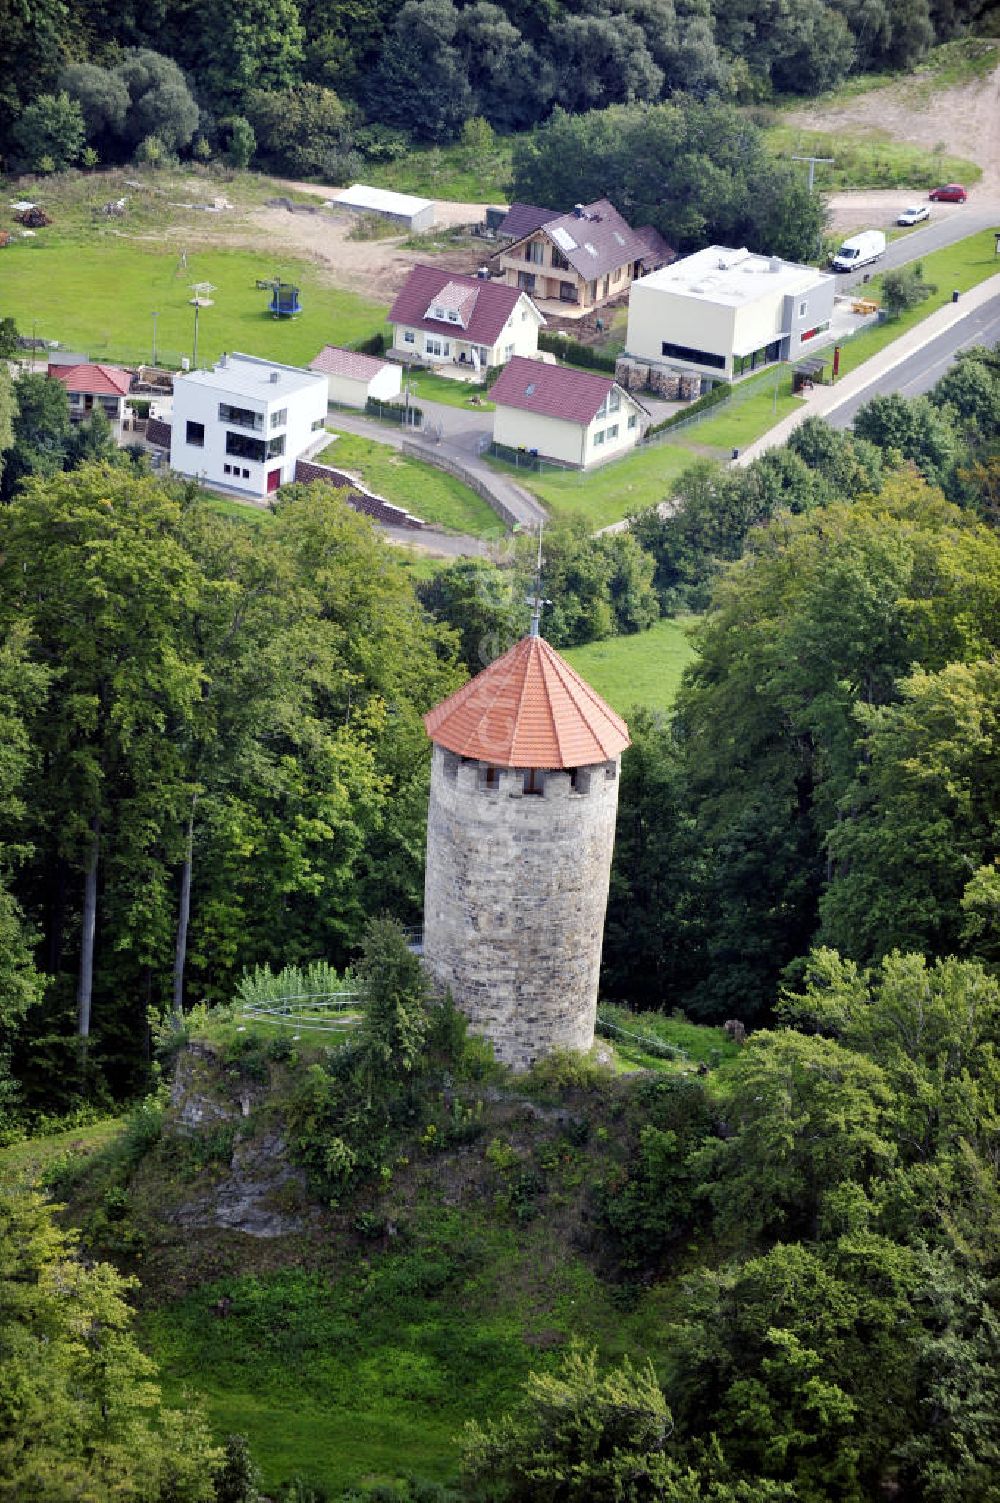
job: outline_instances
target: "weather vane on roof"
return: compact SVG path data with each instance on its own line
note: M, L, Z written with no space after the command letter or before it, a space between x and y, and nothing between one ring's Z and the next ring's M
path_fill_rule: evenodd
M543 524L539 523L538 532L538 542L534 593L526 597L526 601L532 608L530 635L536 637L540 635L540 621L542 609L546 606L551 605L552 601L543 597L541 592L543 559L542 550Z

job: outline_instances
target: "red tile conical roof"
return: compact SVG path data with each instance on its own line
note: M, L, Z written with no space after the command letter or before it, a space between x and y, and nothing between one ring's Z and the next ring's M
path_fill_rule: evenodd
M457 754L501 766L550 769L572 768L616 759L631 742L626 724L543 638L528 635L476 677L425 715L424 722L431 741Z

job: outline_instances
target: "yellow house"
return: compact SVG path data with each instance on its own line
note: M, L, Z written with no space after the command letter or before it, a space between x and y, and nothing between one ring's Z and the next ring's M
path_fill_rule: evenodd
M539 330L545 320L526 293L495 281L454 274L440 268L418 265L411 271L387 316L393 327L393 344L390 354L397 360L429 365L454 364L476 372L505 364L513 355L536 356Z
M495 404L494 443L501 447L525 451L574 467L585 468L620 456L639 442L649 411L611 378L514 356L489 392Z

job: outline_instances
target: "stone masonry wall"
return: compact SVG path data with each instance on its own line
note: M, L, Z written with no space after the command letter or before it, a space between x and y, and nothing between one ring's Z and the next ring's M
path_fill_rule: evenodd
M587 791L573 790L569 772L546 772L544 796L524 795L522 770L500 769L498 789L483 787L484 764L464 761L434 746L429 813L424 922L424 961L439 985L450 987L455 1001L469 1017L473 1031L492 1040L499 1059L519 1070L529 1068L535 1059L558 1049L587 1050L593 1042L600 961L616 818L619 765L615 762L580 770Z

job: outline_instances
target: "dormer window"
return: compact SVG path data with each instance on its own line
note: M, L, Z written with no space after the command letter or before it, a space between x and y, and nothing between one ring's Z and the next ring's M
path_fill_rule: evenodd
M449 322L458 323L459 321L459 316L456 310L448 310L447 317Z
M446 312L443 306L434 304L432 316L438 319L446 319Z

